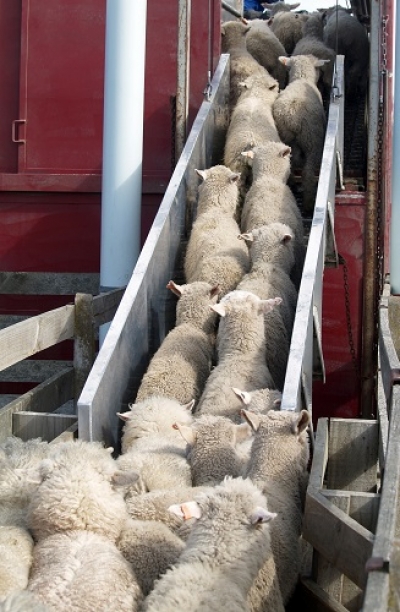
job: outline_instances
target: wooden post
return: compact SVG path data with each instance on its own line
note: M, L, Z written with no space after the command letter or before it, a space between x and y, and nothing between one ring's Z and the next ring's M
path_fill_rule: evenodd
M75 386L75 402L77 402L95 359L95 339L93 319L93 298L91 295L78 293L75 298L75 331L74 354Z

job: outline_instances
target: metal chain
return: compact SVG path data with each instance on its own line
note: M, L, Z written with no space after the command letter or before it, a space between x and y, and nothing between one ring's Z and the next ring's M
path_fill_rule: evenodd
M345 298L345 309L347 329L348 339L349 343L349 347L352 359L353 364L358 380L361 380L361 376L360 369L357 357L353 333L352 326L351 318L350 295L349 283L348 270L347 263L344 257L340 254L338 254L339 264L343 265L344 296Z

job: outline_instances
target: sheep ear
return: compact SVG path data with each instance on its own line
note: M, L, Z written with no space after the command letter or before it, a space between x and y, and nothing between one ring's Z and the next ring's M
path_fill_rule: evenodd
M315 62L315 66L319 67L323 66L331 61L329 60L331 59L320 59Z
M308 426L310 422L310 415L308 411L306 410L302 410L299 415L294 420L292 424L292 432L298 435L304 431Z
M271 91L272 91L278 88L279 86L280 85L276 82L270 85L268 89Z
M243 424L235 425L236 443L240 443L252 437L253 431L251 427L250 427L248 423L241 423Z
M251 514L250 519L252 525L256 525L269 522L275 518L276 518L277 514L275 513L270 512L267 510L261 507L257 507L253 513Z
M195 399L192 399L191 401L186 404L182 404L182 407L191 412L192 412L195 404Z
M260 306L259 310L265 314L269 312L282 303L282 298L278 297L272 299L262 300L260 302Z
M285 56L279 56L278 59L281 63L287 67L290 67L291 65L291 60L289 57Z
M291 241L293 237L292 236L291 234L287 234L287 233L283 236L282 241L282 243L285 244Z
M211 305L210 307L211 309L222 317L225 317L226 315L226 310L224 305L220 303L219 304Z
M220 286L221 285L217 284L213 286L210 291L210 297L212 298L216 296L220 293Z
M253 234L250 232L246 233L237 235L239 240L244 240L249 242L253 242L254 240Z
M132 471L127 471L117 470L113 475L111 481L114 486L127 486L132 484L136 482L139 478L139 473Z
M274 409L275 410L279 410L282 402L281 398L277 398L279 399L275 399L273 403Z
M191 428L186 426L181 425L178 423L174 423L173 428L178 430L180 433L182 437L190 446L194 446L194 445L196 441L196 435L195 431Z
M236 395L242 402L245 405L249 405L251 402L251 393L235 388L232 387L232 389Z
M241 155L250 159L254 159L254 152L251 150L247 151L245 151L241 152Z
M280 152L279 155L284 158L290 155L291 153L291 147L286 146L288 147L283 147Z
M207 177L207 173L206 170L201 170L195 169L195 172L201 177L203 181L205 181Z
M117 415L122 421L127 422L131 420L132 416L130 412L121 413L117 412Z
M288 5L290 9L290 10L294 10L300 6L300 3L296 3Z
M234 183L238 182L238 181L240 177L240 173L232 173L229 178L230 182Z
M183 292L182 287L174 282L174 281L171 280L167 283L166 288L170 290L176 295L180 298Z
M257 431L260 425L260 419L258 415L252 412L242 409L240 412L241 415L247 422L253 430L253 431Z
M183 520L187 520L193 518L197 519L201 518L201 509L197 502L193 501L181 504L172 505L168 507L168 511L183 519Z

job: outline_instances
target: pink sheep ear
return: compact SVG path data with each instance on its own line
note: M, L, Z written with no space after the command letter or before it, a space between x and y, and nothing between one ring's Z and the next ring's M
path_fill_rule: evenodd
M260 308L259 310L265 314L281 304L283 300L279 297L274 297L276 298L264 300L260 300Z
M306 410L302 410L299 415L295 418L292 424L292 430L294 434L298 435L304 431L308 426L309 425L311 420L309 412Z
M226 310L224 305L220 303L219 304L211 305L210 307L211 309L222 317L225 317L226 315Z
M282 243L285 244L291 241L293 237L291 234L285 234L282 239Z
M254 159L254 152L251 150L247 151L245 151L241 152L241 155L248 158L252 160Z
M260 425L260 419L258 415L252 412L242 409L240 413L243 419L244 418L253 430L253 431L257 431Z
M192 501L181 504L172 505L168 507L168 511L183 519L183 520L187 520L193 518L197 519L201 518L201 509L197 502Z
M173 428L178 430L180 433L182 437L187 443L188 444L193 447L196 441L196 434L194 430L190 427L182 425L178 423L174 423Z
M203 181L205 181L207 177L207 171L205 170L201 170L195 169L195 172L201 177Z
M127 422L130 420L131 420L132 417L130 412L121 413L117 412L117 415L122 421Z
M254 241L254 237L252 233L250 232L247 233L239 234L238 237L239 240L244 240L249 242L253 242Z
M176 295L180 298L183 292L182 287L174 282L174 281L171 280L167 283L166 288L170 290Z
M256 525L269 522L275 518L276 518L277 514L275 513L270 512L267 510L261 507L257 507L250 517L250 521L252 525Z
M281 63L287 67L290 67L291 63L291 61L289 57L285 56L279 56L278 59Z
M191 401L186 404L182 404L182 407L189 411L190 412L192 412L195 404L195 399L192 399Z
M273 403L274 409L275 410L279 410L282 403L282 401L280 397L279 399L275 399Z
M251 402L251 393L235 388L232 387L232 389L236 395L242 402L245 405L249 405Z

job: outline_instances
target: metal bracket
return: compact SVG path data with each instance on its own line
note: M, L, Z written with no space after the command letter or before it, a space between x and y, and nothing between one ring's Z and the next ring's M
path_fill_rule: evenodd
M321 324L320 317L317 306L313 305L313 336L314 340L313 355L313 379L325 381L326 379L326 375L323 355L322 342L322 328Z
M16 127L20 124L26 124L26 119L18 119L13 121L12 122L12 135L11 133L12 142L17 143L22 143L22 144L26 143L26 139L21 139L17 137L18 128Z
M339 267L339 259L338 252L334 230L334 214L332 205L330 201L328 201L327 206L328 217L327 232L327 241L325 251L325 265L328 267Z

